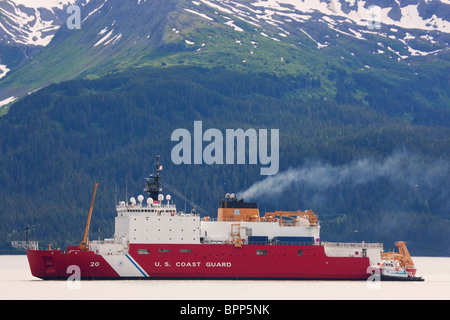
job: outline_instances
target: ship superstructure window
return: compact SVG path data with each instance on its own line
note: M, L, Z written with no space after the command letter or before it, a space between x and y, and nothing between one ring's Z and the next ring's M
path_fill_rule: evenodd
M256 254L259 255L268 255L268 254L267 250L256 250Z
M149 254L149 249L137 249L138 254Z
M179 251L182 253L190 253L193 251L190 249L180 249Z
M172 251L169 249L159 249L159 252L162 253L169 253Z

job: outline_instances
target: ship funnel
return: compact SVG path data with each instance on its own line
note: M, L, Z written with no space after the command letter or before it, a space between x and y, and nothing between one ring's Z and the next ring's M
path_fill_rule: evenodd
M234 193L232 194L227 194L226 199L220 200L219 204L217 221L260 221L260 217L258 208L257 203L250 203L244 202L244 199L237 200Z

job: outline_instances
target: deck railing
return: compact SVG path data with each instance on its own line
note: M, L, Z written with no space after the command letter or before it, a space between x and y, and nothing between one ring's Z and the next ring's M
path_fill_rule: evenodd
M38 250L39 246L38 243L38 241L12 241L11 244L13 248L29 250Z
M364 242L354 243L348 243L330 242L323 242L320 244L328 246L341 247L347 247L345 248L352 247L359 248L363 247L372 248L381 248L383 247L383 243L378 242L376 243L368 243Z

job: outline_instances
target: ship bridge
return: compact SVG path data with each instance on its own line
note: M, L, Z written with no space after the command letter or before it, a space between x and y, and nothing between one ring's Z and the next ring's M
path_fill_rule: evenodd
M189 213L177 212L175 205L170 203L171 196L167 195L165 198L168 203L164 203L164 196L159 193L157 202L151 197L148 198L145 206L143 203L144 198L141 194L138 198L139 204L135 202L135 198L131 198L129 205L122 202L117 206L117 216L115 222L115 237L119 237L126 238L129 244L136 243L142 244L159 243L188 243L192 244L196 243L200 243L200 216L195 213Z

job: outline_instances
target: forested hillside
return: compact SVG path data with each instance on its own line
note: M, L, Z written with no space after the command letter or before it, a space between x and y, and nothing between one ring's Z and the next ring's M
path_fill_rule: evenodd
M203 120L203 128L234 129L263 128L280 130L280 178L288 171L297 177L288 182L280 193L264 188L264 194L253 194L251 199L259 202L261 211L312 209L320 216L323 241L383 241L388 249L395 240L406 240L411 251L416 255L450 255L450 172L449 168L450 148L449 110L445 108L430 108L415 101L413 106L408 100L415 87L399 90L379 82L364 103L355 98L355 89L371 85L361 78L352 85L344 85L357 76L336 70L334 76L345 80L334 99L307 100L298 98L306 92L321 89L321 79L312 75L280 76L215 69L181 67L132 70L93 80L77 80L51 85L15 103L7 115L0 118L0 221L0 238L1 252L9 252L10 241L25 239L24 229L28 223L31 228L30 238L39 240L42 247L50 242L56 247L80 243L95 182L100 182L91 227L91 239L113 235L115 199L124 200L127 185L129 197L142 194L145 176L153 171L155 155L160 155L163 166L163 180L215 216L218 201L227 192L243 192L259 181L264 180L257 165L173 165L170 155L175 143L170 141L174 129L185 128L193 132L194 121ZM184 203L175 198L180 210L184 210ZM395 109L402 104L405 109Z

